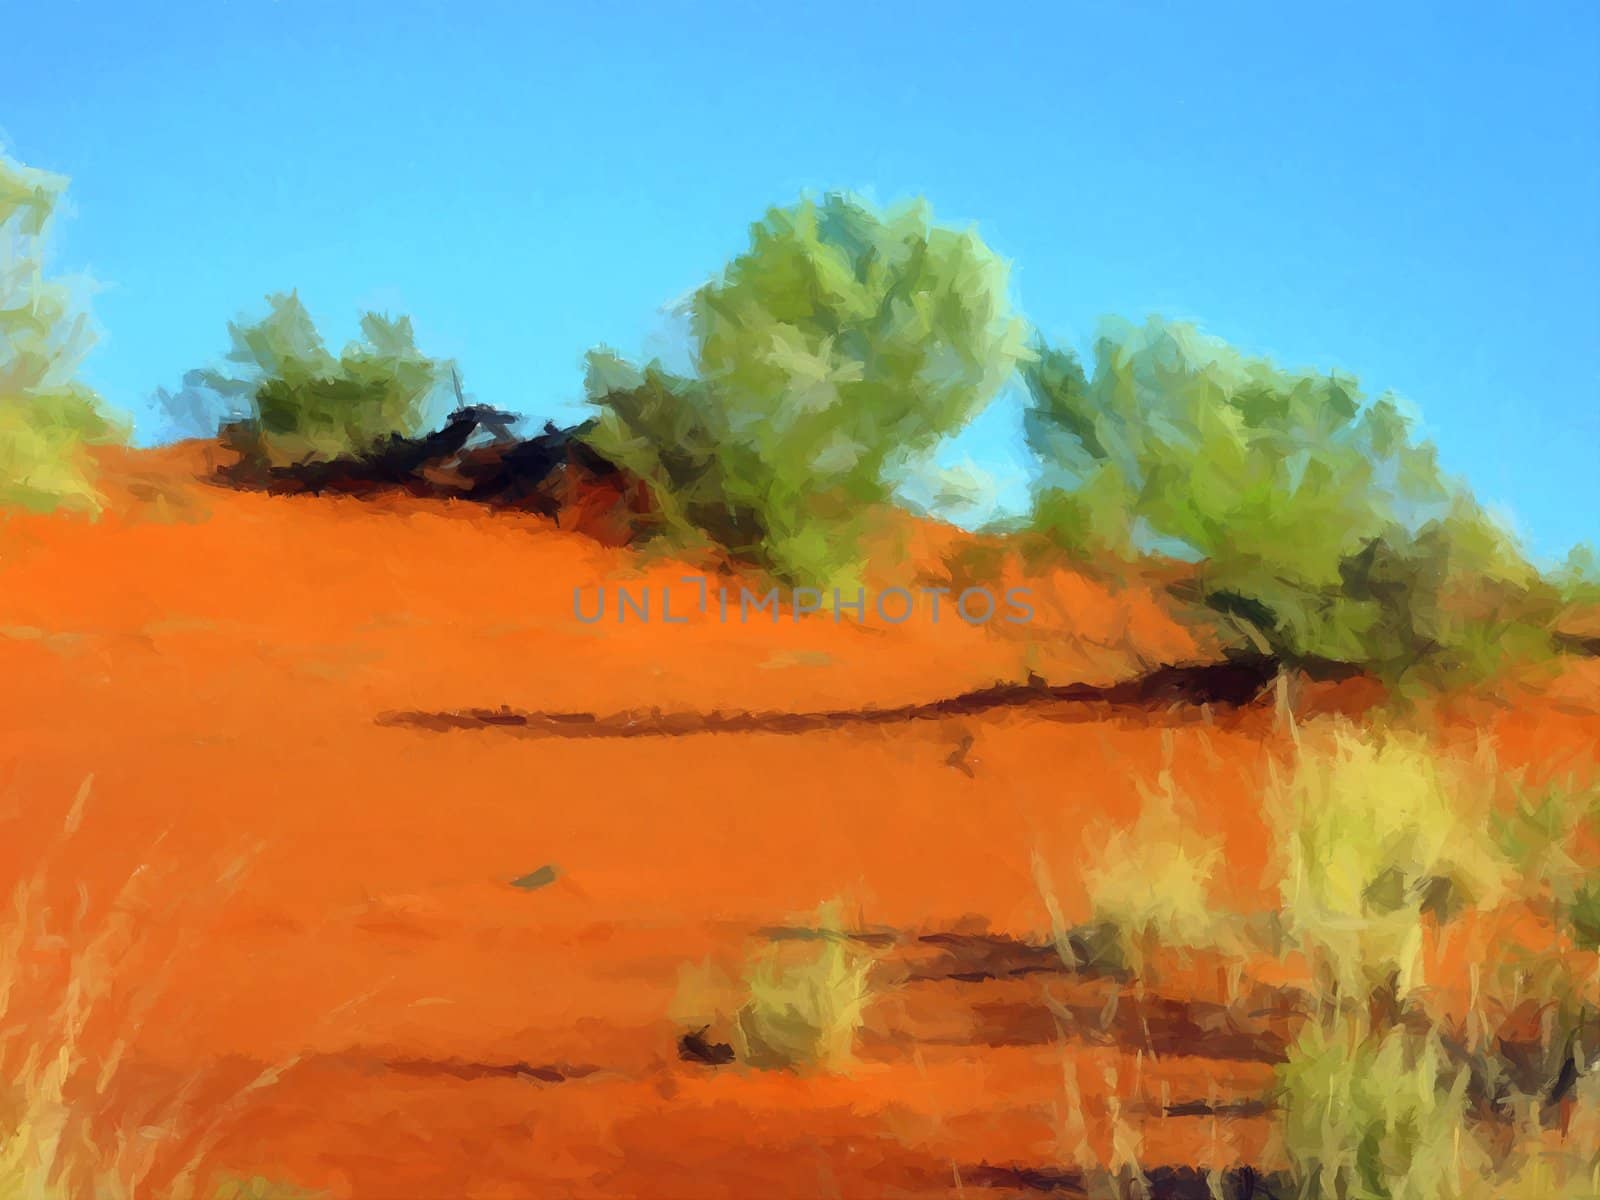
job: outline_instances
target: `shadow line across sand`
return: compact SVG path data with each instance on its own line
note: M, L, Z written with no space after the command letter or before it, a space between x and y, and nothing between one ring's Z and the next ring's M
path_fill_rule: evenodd
M1149 712L1206 705L1230 709L1248 705L1260 698L1279 668L1273 658L1253 657L1199 665L1164 665L1133 679L1106 686L1075 684L1052 686L1033 676L1027 683L1003 683L936 700L888 707L865 707L796 712L729 710L665 712L657 709L628 710L611 714L568 711L526 711L506 707L435 711L398 711L378 714L377 724L441 732L490 728L530 737L611 739L643 737L670 737L709 733L799 734L978 715L1004 709L1043 709L1068 703L1134 709Z

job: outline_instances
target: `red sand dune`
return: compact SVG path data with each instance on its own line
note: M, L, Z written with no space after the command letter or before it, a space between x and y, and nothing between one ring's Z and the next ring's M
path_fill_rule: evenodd
M865 928L1042 936L1049 926L1030 864L1041 856L1070 915L1083 915L1077 866L1089 830L1132 818L1164 763L1194 804L1197 827L1224 840L1228 865L1222 904L1251 910L1272 902L1268 849L1255 799L1274 744L1270 711L1130 713L1070 705L814 732L573 739L489 729L440 732L380 723L382 713L480 708L582 712L840 709L924 702L1038 673L1053 682L1107 683L1211 653L1147 588L1114 589L1068 573L1033 581L1043 602L1026 635L919 621L888 630L815 616L777 624L581 625L570 614L573 587L678 582L686 568L566 532L541 519L456 504L251 495L194 483L199 450L194 446L112 460L101 518L16 518L0 528L0 883L31 875L86 775L94 778L83 826L49 865L46 887L60 916L81 890L98 913L140 863L150 868L128 895L145 928L116 978L109 1013L143 991L157 998L134 1032L128 1070L146 1086L211 1071L224 1091L269 1063L295 1063L278 1083L242 1098L206 1159L218 1169L361 1197L952 1195L974 1171L989 1195L1009 1194L980 1164L1058 1170L1111 1156L1108 1096L1128 1113L1151 1165L1273 1161L1265 1117L1162 1116L1166 1104L1261 1096L1271 1064L1093 1044L1038 1027L1039 991L1091 985L1032 976L966 986L907 982L873 1004L852 1074L790 1075L681 1061L673 1013L682 965L707 960L736 976L760 929L803 919L832 896ZM1460 714L1460 736L1493 731L1507 762L1590 770L1600 730L1599 679L1589 662L1514 706ZM1222 986L1174 968L1169 987L1191 1002ZM930 565L957 534L929 528L911 552ZM1089 1117L1080 1139L1065 1116L1069 1076ZM558 878L534 891L509 882L549 864ZM215 884L224 867L244 862L238 885Z

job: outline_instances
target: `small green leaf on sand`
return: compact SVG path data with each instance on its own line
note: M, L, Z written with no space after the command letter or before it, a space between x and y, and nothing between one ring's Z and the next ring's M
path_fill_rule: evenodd
M559 872L553 864L547 864L534 871L511 881L511 886L524 890L532 891L542 888L552 883L558 878Z

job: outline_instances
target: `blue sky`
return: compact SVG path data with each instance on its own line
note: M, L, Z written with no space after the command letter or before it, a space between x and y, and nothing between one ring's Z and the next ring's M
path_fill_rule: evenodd
M646 355L671 344L664 310L742 246L750 220L807 189L852 188L886 201L925 193L941 219L974 223L1013 267L1015 298L1043 332L1085 346L1103 313L1176 316L1291 365L1342 366L1419 407L1445 461L1549 557L1600 531L1600 4L1157 4L591 5L268 2L139 4L58 2L5 7L0 137L18 159L71 176L72 211L58 229L58 263L100 282L93 309L104 334L86 375L151 438L162 432L148 397L226 350L226 320L262 308L266 292L296 287L334 345L353 335L360 307L412 313L424 350L459 358L469 392L499 406L563 419L579 410L582 351L598 342ZM1000 404L944 455L993 468L1018 498L1016 405Z

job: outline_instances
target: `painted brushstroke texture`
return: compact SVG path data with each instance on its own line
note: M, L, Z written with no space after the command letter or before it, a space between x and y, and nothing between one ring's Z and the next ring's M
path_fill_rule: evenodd
M1438 459L1402 403L1334 370L1290 370L1173 321L1109 322L1088 361L1031 331L980 232L941 224L925 202L884 209L839 192L772 207L745 246L686 301L692 352L673 368L597 347L587 357L589 417L563 426L467 392L468 365L424 352L407 317L364 313L359 338L335 354L294 291L226 324L227 349L164 399L207 423L206 437L135 451L76 372L87 326L47 267L45 236L64 181L0 159L0 672L0 787L0 1199L500 1195L633 1196L1590 1196L1600 1184L1600 578L1590 549L1543 571ZM973 532L936 515L972 490L929 464L1013 380L1022 384L1036 483L1026 516ZM971 595L1003 596L1023 618L973 620ZM866 597L905 596L899 617Z

